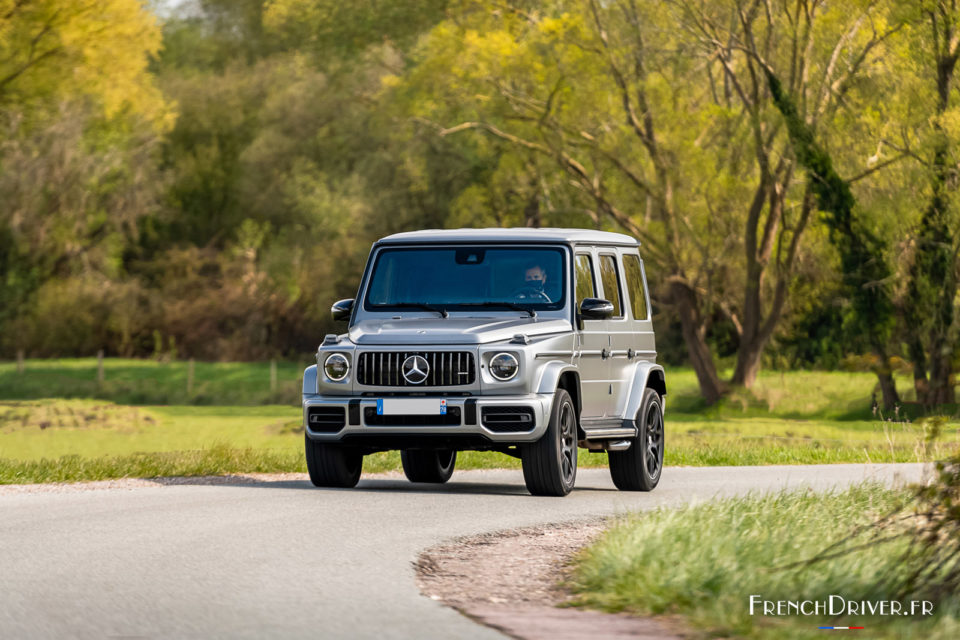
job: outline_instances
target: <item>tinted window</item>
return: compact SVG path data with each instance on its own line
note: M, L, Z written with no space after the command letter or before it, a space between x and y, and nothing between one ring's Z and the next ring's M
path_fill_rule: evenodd
M586 254L578 254L576 257L576 304L578 310L583 299L590 297L597 298L594 274L591 257Z
M623 307L615 256L603 255L600 258L600 274L605 298L613 303L614 308L613 317L623 317Z
M644 285L642 271L639 257L635 255L624 255L624 266L633 317L637 320L646 320L648 316L646 301L646 293Z
M367 310L399 310L410 304L425 304L452 311L467 311L479 309L498 309L494 303L506 302L536 309L559 309L564 307L564 251L559 248L468 246L463 247L422 247L386 248L377 253L364 305Z

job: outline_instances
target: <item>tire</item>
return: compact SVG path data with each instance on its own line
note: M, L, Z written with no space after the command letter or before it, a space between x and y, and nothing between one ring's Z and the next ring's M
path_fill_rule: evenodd
M447 482L452 475L455 467L457 453L456 450L401 450L401 461L405 475L411 482L420 483L432 483L441 484Z
M363 455L355 450L335 444L331 444L316 442L305 436L305 451L308 471L312 484L317 487L353 488L358 483L362 471Z
M531 494L539 496L554 496L559 497L567 495L574 487L577 469L577 417L575 407L570 396L566 390L558 389L555 393L551 414L546 433L536 442L521 447L522 467L526 486Z
M662 400L659 394L653 389L647 388L644 393L643 402L635 420L639 432L630 448L625 451L612 451L608 454L611 477L616 487L624 491L651 491L656 487L662 474L664 449L664 428Z

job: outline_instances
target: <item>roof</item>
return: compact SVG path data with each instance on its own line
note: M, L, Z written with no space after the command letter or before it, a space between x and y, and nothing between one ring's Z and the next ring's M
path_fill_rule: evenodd
M379 240L377 244L389 244L415 242L552 242L639 246L639 242L629 235L588 229L558 228L523 228L447 229L431 229L393 234Z

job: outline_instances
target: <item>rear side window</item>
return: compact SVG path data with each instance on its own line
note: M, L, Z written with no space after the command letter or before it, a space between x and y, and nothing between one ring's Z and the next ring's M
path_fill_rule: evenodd
M626 280L630 299L632 313L635 320L646 320L648 317L648 313L646 301L646 292L643 279L641 264L638 256L628 254L623 257Z
M594 274L591 258L588 254L577 254L576 259L576 305L578 310L582 301L586 298L597 298Z
M605 298L613 304L614 310L613 317L618 318L623 317L623 307L615 256L610 255L600 255L600 274Z

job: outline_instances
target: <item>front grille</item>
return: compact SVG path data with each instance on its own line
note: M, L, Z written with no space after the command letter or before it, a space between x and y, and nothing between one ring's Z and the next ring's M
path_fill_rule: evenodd
M418 351L405 351L403 352L360 352L357 363L357 379L360 385L395 387L431 387L469 385L474 383L476 378L474 353L461 351L448 352L432 351L428 352ZM402 365L405 359L414 355L419 355L426 359L430 369L424 382L417 384L410 384L402 375Z
M364 420L367 426L459 426L461 422L460 417L461 413L459 407L449 407L446 414L416 415L378 415L374 407L366 407L364 411Z
M481 411L481 422L483 426L491 431L499 433L516 432L528 432L533 430L535 422L533 409L529 407L511 406L504 406L500 407L483 407Z
M309 429L316 433L338 433L345 425L345 419L346 415L344 407L330 407L319 406L315 407L309 407L307 413L307 418Z

